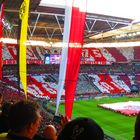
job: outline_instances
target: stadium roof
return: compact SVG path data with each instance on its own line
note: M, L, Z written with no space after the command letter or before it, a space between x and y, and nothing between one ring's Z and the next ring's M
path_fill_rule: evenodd
M106 1L100 0L87 0L87 12L90 13L94 13L102 15L107 15L117 17L127 18L135 20L140 20L140 15L137 11L139 8L139 0L121 0L114 1L110 0L104 0ZM41 0L39 5L42 6L47 6L60 8L65 8L65 1L67 0L49 0L51 1L45 0ZM82 2L79 0L79 4L80 3Z
M100 0L88 0L87 11L85 26L84 39L84 43L99 42L112 42L117 40L118 42L123 40L124 41L138 41L140 34L139 30L140 25L139 22L140 16L137 11L138 7L138 0L133 0L125 1L127 0L119 1L121 0L114 1L108 0L104 1ZM28 38L31 40L36 40L50 42L61 42L63 37L64 20L65 12L65 7L64 0L31 0L29 20L28 33ZM12 38L16 38L18 33L18 24L19 10L22 0L6 0L5 9L4 29L3 32L5 37ZM0 0L0 4L1 2L4 0ZM133 4L133 9L132 7Z

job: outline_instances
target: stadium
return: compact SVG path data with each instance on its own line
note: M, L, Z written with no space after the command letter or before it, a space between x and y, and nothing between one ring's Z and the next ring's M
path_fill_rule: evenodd
M33 100L39 103L41 107L41 114L43 118L38 134L41 134L45 126L51 122L55 125L58 130L60 126L57 122L53 122L53 118L56 113L59 114L65 115L72 119L80 116L92 118L101 126L105 134L105 140L131 140L134 135L134 128L136 117L140 110L140 31L140 22L137 17L126 15L110 15L107 13L99 13L96 8L98 1L94 7L88 0L83 2L87 2L85 6L81 5L85 12L77 11L81 8L67 6L63 0L56 4L55 0L50 0L53 2L46 2L42 0L29 0L29 15L24 15L24 7L27 0L0 0L1 7L0 30L0 61L0 93L2 94L4 102L10 102L14 103L24 99L29 100ZM26 16L28 17L24 24L23 20ZM71 0L71 4L75 2L79 0ZM93 6L93 11L92 13L89 9ZM106 8L109 8L109 3L108 1ZM72 10L71 15L69 10ZM22 26L26 24L23 28Z

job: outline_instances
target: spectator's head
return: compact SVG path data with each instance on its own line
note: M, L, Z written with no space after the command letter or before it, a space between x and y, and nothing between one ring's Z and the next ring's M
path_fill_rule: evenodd
M39 105L35 102L24 101L20 101L13 105L12 106L9 112L9 118L10 128L13 133L26 137L27 137L32 139L38 130L38 129L40 126L41 118L39 109Z
M139 114L137 116L135 124L134 133L134 138L132 139L136 140L140 140L140 111Z
M84 117L82 118L78 118L73 120L66 124L64 128L60 133L57 140L87 140L85 139L90 140L103 140L104 138L104 134L102 128L93 120L88 118L84 118Z
M44 137L50 140L56 140L57 136L57 132L55 127L52 125L47 125L47 126L44 131L43 133L43 137Z
M12 104L7 102L6 104L5 102L2 106L2 110L1 108L2 111L2 114L6 116L8 116L10 108L11 108Z

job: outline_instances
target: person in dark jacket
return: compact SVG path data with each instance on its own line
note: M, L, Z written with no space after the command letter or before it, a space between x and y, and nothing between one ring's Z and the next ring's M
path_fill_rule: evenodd
M37 132L40 126L41 118L39 105L35 102L25 101L20 101L13 105L12 106L10 109L8 119L9 117L9 123L10 129L6 137L0 138L0 139L9 140L33 140L33 139Z

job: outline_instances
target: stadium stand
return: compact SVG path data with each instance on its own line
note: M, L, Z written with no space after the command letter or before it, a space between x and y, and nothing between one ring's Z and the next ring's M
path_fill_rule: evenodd
M84 48L82 54L82 59L81 63L85 63L87 64L92 61L93 65L94 63L101 64L105 63L104 64L108 62L110 63L115 62L124 62L128 63L129 61L140 60L140 56L138 52L139 52L139 47L134 47L118 48L112 47L114 48L104 48L96 49L98 48L93 48L87 49L89 48ZM35 46L34 47L28 46L27 51L27 60L31 63L39 63L43 64L44 56L46 54L61 54L61 48L51 48L51 50L47 50L49 49L43 47ZM3 47L3 60L4 64L11 63L17 63L15 62L17 58L16 53L17 52L16 45L14 44L4 44ZM35 61L36 60L38 61Z
M140 79L138 74L133 75L133 67L136 65L132 65L130 70L126 71L128 70L130 66L126 64L115 64L111 65L96 65L90 66L89 70L87 65L81 65L81 67L79 75L79 79L78 79L76 92L77 94L92 93L130 93L131 91L130 89L133 84L139 83ZM57 84L58 82L59 65L42 65L32 64L27 66L28 68L28 78L27 76L28 82L28 90L29 94L33 92L33 95L38 96L38 97L43 95L44 96L53 98L56 97ZM8 83L8 88L12 88L16 93L18 90L18 85L19 87L18 80L18 71L16 65L4 65L3 70L4 70L3 75L3 82ZM20 92L23 92L22 88ZM84 86L82 85L86 85L86 87Z
M140 58L140 54L139 53L140 49L139 45L138 47L134 47L134 60L139 60Z
M121 54L121 52L116 48L105 48L107 49L109 53L111 53L114 58L115 58L116 62L127 62L127 60L125 56Z
M131 90L132 85L137 85L140 81L140 65L138 61L140 59L139 55L135 52L139 48L134 47L130 48L119 48L121 49L114 48L88 49L84 49L84 54L87 50L88 56L82 57L82 61L80 67L79 75L76 88L75 96L75 100L87 100L91 99L96 98L96 99L108 96L113 97L113 96L132 95ZM42 114L43 119L39 133L41 135L44 129L47 124L54 124L59 131L61 127L56 123L52 121L55 112L47 106L48 102L51 102L55 104L56 95L57 87L59 72L59 64L44 64L44 56L46 53L57 54L61 54L61 49L54 48L50 50L39 46L34 47L28 46L27 53L27 58L28 62L27 69L27 82L28 80L27 90L28 98L31 100L36 100L41 104L42 108L41 116ZM24 98L23 90L22 87L19 88L18 76L18 66L16 63L17 56L16 55L16 46L7 44L3 48L3 79L0 83L0 90L1 90L4 95L4 99L10 102L15 102ZM113 138L107 135L104 137L108 140L113 140ZM19 89L20 89L21 94L19 94ZM63 94L62 99L63 101L64 96ZM5 95L4 93L9 93ZM87 64L84 63L87 62Z

